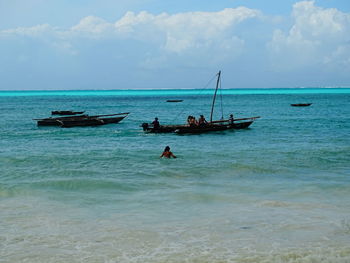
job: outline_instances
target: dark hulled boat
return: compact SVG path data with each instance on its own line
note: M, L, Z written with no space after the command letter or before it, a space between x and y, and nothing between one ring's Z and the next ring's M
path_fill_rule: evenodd
M312 105L312 103L299 103L297 104L291 104L291 106L298 107L306 107Z
M198 133L203 133L211 131L220 131L230 129L246 129L252 124L255 119L260 118L259 116L256 117L244 118L240 119L226 120L214 121L205 125L201 126L179 125L160 125L160 127L155 129L152 124L144 123L140 126L144 129L143 130L149 133L169 133L174 132L178 134L193 133L200 134Z
M126 117L128 115L123 115L125 116L115 117L110 117L106 118L96 117L92 116L87 118L73 120L71 119L59 121L61 122L61 127L69 128L70 127L76 127L81 126L79 127L86 126L96 126L114 123L118 123Z
M169 133L174 132L178 134L197 134L215 131L219 131L239 129L244 129L249 127L253 123L255 119L259 118L261 117L253 117L247 118L222 120L214 121L212 120L215 103L217 91L221 83L221 71L219 71L217 75L216 87L213 98L210 117L210 121L208 123L201 125L162 125L156 128L154 128L152 124L144 123L141 126L145 132L152 133Z
M83 119L88 117L88 115L81 115L77 116L61 117L52 118L54 117L45 118L41 119L33 119L37 121L37 125L40 126L60 126L62 120L78 120Z
M165 102L170 102L175 103L184 101L181 99L170 99Z
M101 115L97 115L93 116L85 115L73 116L63 117L38 119L33 119L37 121L37 125L40 126L59 126L64 127L87 126L94 126L108 124L113 123L117 123L124 119L129 113L116 113L118 114Z

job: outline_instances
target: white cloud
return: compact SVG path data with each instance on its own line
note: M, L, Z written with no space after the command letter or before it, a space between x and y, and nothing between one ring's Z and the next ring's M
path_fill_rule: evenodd
M79 23L71 28L71 33L75 33L77 34L82 33L86 33L92 35L103 35L110 34L113 32L114 26L103 19L98 17L92 16L88 16L84 18L79 22Z
M237 25L243 21L248 19L255 18L260 16L260 11L250 9L243 7L237 8L228 8L218 12L196 12L182 13L171 15L165 13L158 15L153 15L147 12L143 12L136 14L129 12L115 24L117 31L129 37L143 40L158 39L163 42L163 47L166 51L178 53L179 54L189 50L203 49L207 49L219 42L224 42L223 47L233 46L239 42L240 46L242 41L236 41L238 37L233 37L232 30Z
M0 31L0 36L4 37L9 36L19 36L36 37L40 37L46 34L51 34L49 33L55 32L56 29L47 24L40 24L42 25L38 25L31 27L20 27L13 29L11 29Z
M303 1L295 4L293 8L293 16L295 19L295 24L292 28L290 32L291 36L299 34L307 38L314 39L316 40L322 38L322 39L333 38L341 38L348 28L350 20L349 19L349 15L343 13L334 8L330 9L325 9L318 7L314 6L314 1Z
M89 16L82 19L77 25L73 26L68 30L63 30L46 25L42 25L26 28L20 28L2 31L1 34L14 35L25 35L33 37L38 37L45 34L50 33L54 35L59 39L65 40L65 44L71 38L77 38L81 37L90 38L98 38L109 37L127 40L134 40L156 44L160 48L164 51L180 54L189 50L195 53L197 49L207 50L213 47L226 49L235 48L240 49L244 43L244 41L233 35L232 30L240 23L248 19L259 17L261 12L243 7L238 8L228 8L218 12L196 12L182 13L171 15L164 13L157 15L152 14L145 11L136 14L132 12L128 12L120 19L114 23L110 23L101 18L93 16Z
M305 1L294 4L292 15L294 23L288 32L284 32L280 30L275 30L271 42L268 43L268 47L276 68L287 69L302 67L318 64L325 64L330 65L331 58L340 57L336 55L341 50L342 55L349 57L350 54L344 46L348 46L350 42L350 14L343 13L338 10L333 8L329 9L325 9L315 6L314 1Z
M113 40L116 46L125 45L130 53L138 54L137 67L146 68L162 68L167 62L176 61L179 65L195 67L209 62L213 65L232 59L233 60L244 52L245 40L234 34L236 29L243 21L262 17L260 11L242 7L237 8L227 8L218 12L192 12L173 14L162 13L157 15L144 11L138 13L128 12L113 24L97 16L88 16L81 19L77 25L65 30L47 25L41 25L34 27L13 29L1 32L0 36L5 34L14 36L25 35L37 39L45 39L43 43L59 52L63 52L68 55L75 55L82 54L81 49L88 43L93 41L94 46L99 45L103 46L103 40ZM147 54L141 54L139 50L133 50L139 45L143 45L146 49ZM117 48L109 52L117 53L121 52Z

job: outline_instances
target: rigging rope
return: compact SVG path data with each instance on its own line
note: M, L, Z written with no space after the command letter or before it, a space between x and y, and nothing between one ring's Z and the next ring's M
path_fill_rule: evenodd
M223 114L223 102L222 91L221 87L222 77L221 77L219 86L220 90L220 94L221 108L221 120L223 120L224 119Z
M216 78L217 74L215 74L207 83L200 91L196 96L198 96L206 90L211 82ZM180 111L180 113L175 116L175 118L171 121L173 122L178 119L178 117L188 108L186 107L187 108L184 107L182 111ZM186 106L190 106L191 104L191 103L187 105Z

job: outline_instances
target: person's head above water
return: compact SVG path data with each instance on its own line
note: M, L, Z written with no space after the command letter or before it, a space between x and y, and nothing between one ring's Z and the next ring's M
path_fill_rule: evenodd
M164 150L165 151L170 151L170 147L168 146L166 146Z

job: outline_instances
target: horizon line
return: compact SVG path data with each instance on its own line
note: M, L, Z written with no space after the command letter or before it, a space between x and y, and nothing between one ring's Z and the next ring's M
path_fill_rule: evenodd
M202 90L215 90L212 88L153 88L155 89L149 88L131 88L127 89L128 88L124 89L31 89L25 90L27 89L1 90L0 88L0 92L48 92L81 91L160 91L179 90L183 91ZM262 88L221 88L221 90L274 90L287 89L285 90L298 89L350 89L350 86L338 86L316 87L308 87L304 86L306 87L284 87Z

